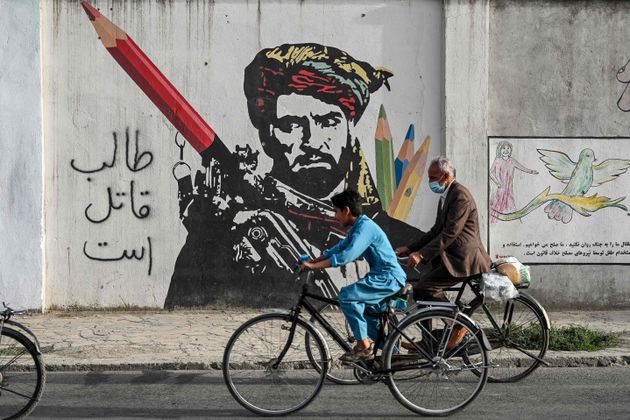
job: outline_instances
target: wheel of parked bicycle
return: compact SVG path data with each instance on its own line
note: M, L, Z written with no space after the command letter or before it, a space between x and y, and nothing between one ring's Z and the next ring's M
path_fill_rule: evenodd
M319 326L317 319L313 316L310 320L322 334L328 346L329 352L331 357L328 371L326 375L327 379L338 384L345 385L358 384L360 382L353 373L354 369L348 365L340 362L339 358L346 350L339 345L325 330ZM338 306L329 304L324 304L318 311L335 330L348 344L350 348L354 345L355 341L346 319L343 313ZM318 367L311 351L311 335L306 335L306 350L310 360Z
M31 412L39 401L43 391L46 375L41 355L36 345L21 332L5 327L1 329L0 344L0 419L13 419L25 416Z
M488 361L481 332L467 316L444 310L427 309L410 315L402 320L391 334L389 338L383 354L383 362L386 371L392 371L387 383L392 393L400 403L415 413L432 416L445 416L461 410L476 398L486 384Z
M223 359L223 376L230 393L242 406L259 415L286 415L296 411L307 405L319 392L326 377L329 357L321 334L305 321L297 317L293 319L289 314L279 313L262 314L246 322L238 328L229 340L226 346ZM306 350L307 334L309 337L309 355Z
M530 374L541 364L549 345L549 339L550 329L544 314L544 310L536 300L524 292L520 292L519 297L503 302L495 302L477 306L472 309L471 316L483 330L491 345L492 349L490 353L491 362L494 367L488 370L488 379L492 382L514 382L524 378Z

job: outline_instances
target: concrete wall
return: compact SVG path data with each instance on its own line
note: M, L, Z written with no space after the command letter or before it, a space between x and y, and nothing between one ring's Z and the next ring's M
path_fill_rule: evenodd
M554 2L542 4L538 2L501 2L492 3L490 10L490 49L488 135L496 136L567 137L566 151L576 162L579 151L571 149L571 137L628 137L630 133L630 113L622 111L617 104L626 86L617 80L617 73L630 59L630 28L627 24L630 8L628 2ZM534 267L534 273L540 281L538 295L546 304L559 306L615 308L630 306L630 284L627 265L573 265L540 265ZM603 209L588 218L589 226L579 230L585 236L589 230L597 230L598 224L615 225L617 231L621 230L626 239L630 239L630 218L620 209ZM600 149L595 138L591 145L599 162L609 158L630 159L630 149L625 154L610 156L605 148ZM630 196L626 173L607 185L621 185L615 196ZM540 227L541 231L548 230L559 223L544 218ZM587 195L600 192L594 188Z
M244 69L265 47L303 43L335 47L347 53L356 61L392 69L391 92L376 88L356 126L350 122L353 142L360 145L365 159L353 154L364 184L377 173L374 137L381 103L385 106L396 154L409 124L416 124L416 148L426 135L432 135L430 157L444 148L455 161L459 178L476 194L488 240L493 242L488 213L494 192L488 177L492 154L488 147L500 139L567 139L567 147L557 147L575 161L578 151L570 149L570 139L592 139L619 138L622 142L629 136L630 96L626 74L628 27L625 23L630 6L623 2L592 2L444 1L444 10L438 2L327 2L95 1L107 17L126 30L222 138L230 151L241 153L241 165L231 178L218 161L206 171L198 154L187 144L181 154L174 127L102 47L80 6L75 2L49 0L38 2L1 1L0 19L6 35L1 48L0 135L3 150L1 219L3 263L0 274L6 301L18 307L78 307L163 306L175 277L186 279L174 295L203 296L199 302L218 291L218 301L245 304L268 297L270 290L257 282L269 275L263 268L287 260L282 256L265 262L253 240L273 230L284 246L263 248L267 254L284 250L314 252L339 238L330 230L324 237L316 224L299 224L292 218L305 202L294 196L291 216L277 210L265 189L274 165L259 141L262 134L248 114L243 82ZM627 264L535 264L534 260L532 293L549 306L596 307L628 307L630 286L625 277ZM423 182L403 230L426 229L433 221L435 201ZM596 211L587 219L593 231L609 222L624 231L627 227L617 208ZM204 198L240 176L255 190L224 195L215 203ZM234 263L246 269L227 277L246 279L228 287L204 273L229 273ZM45 201L45 276L41 275L41 196ZM524 218L541 217L542 236L563 226L544 219L542 208ZM551 179L537 155L531 155L539 175L517 181ZM336 280L351 281L363 268L333 274ZM303 103L283 104L280 111L296 116ZM398 241L404 239L390 217L383 220ZM231 237L217 252L217 240L206 240L215 228L214 238ZM44 135L44 192L42 186L41 123ZM621 173L608 185L622 186L627 173ZM41 46L43 67L39 88L39 51ZM40 96L43 100L43 123L40 118ZM371 194L373 212L378 194ZM39 45L39 21L43 30Z
M611 156L606 141L615 140L626 145L629 132L628 97L623 97L627 83L624 70L629 58L628 42L630 30L627 24L630 5L624 2L534 2L506 1L476 2L450 1L446 4L446 151L455 157L461 181L471 185L478 197L489 197L479 204L486 207L495 200L496 188L489 179L488 171L496 150L489 150L488 137L493 145L503 138L515 142L530 141L533 146L529 156L518 156L528 169L536 170L537 175L515 170L514 181L518 208L523 207L532 197L518 196L518 185L532 184L551 187L551 193L559 193L567 185L554 177L535 149L553 149L577 163L581 148L588 147L595 151L596 165L612 158L619 159L620 168L612 179L600 188L591 187L585 195L599 194L613 198L629 196L627 173L630 152L616 152ZM538 264L536 255L530 256L534 281L530 291L548 306L585 308L594 307L606 308L627 307L630 301L630 283L627 278L627 260L613 254L606 264L555 264L547 259L546 264ZM572 220L564 222L550 219L540 206L523 218L508 222L514 238L524 229L538 231L541 246L567 233L577 239L591 238L604 228L613 228L620 237L630 238L627 212L619 208L600 208L585 217L573 212ZM489 240L492 245L494 227L489 227Z
M0 4L0 110L0 208L0 300L14 308L34 309L42 307L42 250L41 246L42 146L40 74L39 9L38 0L4 0Z
M337 242L340 234L328 204L329 195L346 184L363 190L370 217L376 217L399 244L432 225L437 197L420 181L412 210L406 217L388 217L382 207L383 198L374 187L378 172L375 142L380 106L384 106L396 156L410 124L415 124L416 150L427 135L432 137L426 157L440 154L442 141L443 20L441 2L373 1L359 2L288 1L93 1L112 22L125 30L218 134L239 164L233 167L217 156L204 162L189 144L178 148L185 140L103 47L79 3L58 0L42 2L43 105L44 109L46 266L45 307L196 306L210 304L261 305L293 299L296 282L288 270L301 252L318 256L321 250ZM329 69L330 83L344 90L353 85L349 98L365 104L358 115L320 94L283 93L270 103L277 114L272 122L258 119L247 106L246 94L257 96L282 87L257 88L261 76L244 84L244 71L257 55L262 61L250 65L268 80L278 74L265 73L270 65L289 66L281 54L271 55L273 63L260 51L279 46L284 53L305 43L338 59ZM340 149L340 165L321 171L307 159L300 164L313 170L288 169L285 159L294 159L276 143L294 141L296 132L304 139L308 131L314 159L336 156L327 150ZM358 265L347 270L333 270L317 282L326 293L356 278L366 267ZM391 71L390 92L383 84L381 65ZM281 81L286 84L312 83L293 76ZM266 104L261 96L251 99L255 108ZM314 67L330 64L313 57ZM346 72L342 63L354 66Z

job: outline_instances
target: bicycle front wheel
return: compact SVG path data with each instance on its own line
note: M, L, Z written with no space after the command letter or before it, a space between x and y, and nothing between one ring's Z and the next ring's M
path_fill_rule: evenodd
M530 374L540 365L549 345L549 328L538 303L526 294L521 291L519 297L503 302L496 302L485 304L474 311L474 318L485 333L492 347L491 355L494 366L489 372L489 382L514 382L524 378Z
M316 330L299 318L292 319L288 314L264 314L248 321L238 328L227 343L223 360L223 374L227 387L234 398L247 409L259 415L274 416L287 415L302 408L312 401L320 390L323 384L328 367L328 357L325 345ZM310 358L306 351L306 335L310 335Z
M13 419L25 416L31 412L41 397L45 381L45 371L41 356L35 344L20 332L4 327L1 332L0 341L0 419Z
M391 372L387 382L391 392L402 405L414 412L422 415L437 416L449 415L462 409L474 400L484 387L487 377L487 357L482 338L482 332L471 323L468 318L445 311L426 310L411 315L401 321L389 338L383 357L385 370Z

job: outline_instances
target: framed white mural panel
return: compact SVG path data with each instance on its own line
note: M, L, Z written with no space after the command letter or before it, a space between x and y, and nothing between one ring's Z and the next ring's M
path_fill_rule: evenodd
M524 263L553 264L630 264L630 172L630 138L577 138L489 137L488 237L489 250L493 259L505 256L514 256Z

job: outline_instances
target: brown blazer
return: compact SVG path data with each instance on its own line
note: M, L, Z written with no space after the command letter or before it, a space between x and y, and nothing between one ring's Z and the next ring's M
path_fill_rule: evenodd
M439 255L444 266L452 276L457 278L473 276L490 270L491 260L480 238L479 221L476 204L469 190L457 181L453 181L448 192L441 210L439 204L435 225L417 241L408 246L411 252L420 251L424 262L429 262Z

